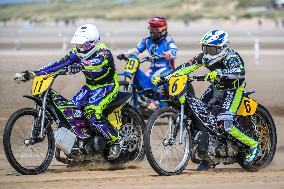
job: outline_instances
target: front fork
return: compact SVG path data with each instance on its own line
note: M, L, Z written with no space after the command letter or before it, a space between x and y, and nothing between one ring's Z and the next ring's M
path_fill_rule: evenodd
M182 144L184 141L185 136L186 132L184 132L185 130L184 122L185 116L185 97L181 97L179 100L181 104L180 113L180 114L178 118L178 125L173 130L172 126L173 120L171 118L173 117L169 117L168 125L168 129L169 137L168 141L166 140L163 142L172 143L176 140L178 132L179 130L179 144Z
M44 93L42 100L42 104L41 108L35 101L33 109L38 110L38 117L40 120L39 130L38 128L39 132L40 131L38 136L35 136L35 131L38 129L36 128L39 122L39 120L35 120L35 118L33 118L32 123L32 128L31 137L34 138L39 137L37 138L43 139L44 137L44 130L46 110L47 97L49 89Z

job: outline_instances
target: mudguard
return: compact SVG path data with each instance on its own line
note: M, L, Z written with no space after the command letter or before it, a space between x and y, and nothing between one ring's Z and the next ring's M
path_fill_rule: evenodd
M35 102L37 102L35 103L39 106L42 106L42 101L38 98L33 96L27 95L23 95L23 97L33 100Z
M46 110L48 111L51 116L55 121L58 126L62 123L62 119L60 119L58 114L53 107L49 106L46 106ZM41 107L42 105L42 101L38 98L33 96L27 95L23 95L23 97L33 100L37 105Z

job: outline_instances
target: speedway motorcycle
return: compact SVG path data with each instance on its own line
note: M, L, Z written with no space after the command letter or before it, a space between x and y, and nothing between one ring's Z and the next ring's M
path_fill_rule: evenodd
M243 96L242 101L238 109L235 121L242 132L259 142L260 147L260 151L256 160L249 164L245 162L245 157L249 150L249 148L235 139L225 132L223 128L218 127L216 118L220 111L220 103L209 106L200 100L191 96L187 88L188 84L194 80L201 81L205 79L205 76L197 76L193 77L185 76L173 77L169 80L169 94L167 102L169 106L157 110L149 119L144 134L145 154L152 168L160 175L173 175L180 174L186 167L190 159L197 164L202 160L208 162L213 168L217 165L222 163L226 165L237 163L246 171L256 171L270 164L274 157L276 148L277 138L275 125L272 117L268 110L249 96L255 92L245 92Z
M128 57L122 54L117 56L118 59L126 61L124 72L119 76L123 76L123 80L119 81L121 91L125 91L130 92L133 94L131 102L131 105L137 109L144 119L148 119L150 116L154 111L153 109L149 109L148 106L150 101L153 100L160 101L158 106L162 107L165 106L164 99L161 99L161 94L159 93L165 93L165 87L161 86L159 90L161 92L154 91L151 89L143 89L139 83L140 78L136 78L135 76L137 71L139 70L140 64L151 61L152 62L156 62L160 56L156 55L151 57L145 57L140 59L136 56ZM192 95L195 96L193 87L189 82L188 87Z
M25 175L35 175L44 172L50 164L54 155L57 160L68 165L73 165L94 164L99 161L100 162L113 164L131 162L142 160L144 155L142 140L145 125L144 121L136 110L127 103L133 94L125 92L119 92L117 98L103 111L103 115L107 118L108 127L115 127L125 139L125 143L120 156L113 160L108 160L107 156L109 152L109 145L103 137L84 119L82 111L54 90L51 88L57 76L62 75L64 71L59 71L53 74L38 76L33 79L32 90L32 96L23 96L34 101L34 108L21 108L11 115L6 124L3 137L3 142L5 154L12 167L18 172Z

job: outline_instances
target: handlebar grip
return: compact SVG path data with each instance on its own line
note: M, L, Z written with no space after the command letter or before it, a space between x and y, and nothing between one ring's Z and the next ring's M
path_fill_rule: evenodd
M207 77L205 75L202 75L198 76L193 76L193 79L199 81L205 81L205 77Z
M140 62L141 63L143 63L150 60L150 57L145 57L141 59Z
M120 60L124 60L127 61L129 59L124 55L126 54L119 54L118 56L117 54L117 58Z

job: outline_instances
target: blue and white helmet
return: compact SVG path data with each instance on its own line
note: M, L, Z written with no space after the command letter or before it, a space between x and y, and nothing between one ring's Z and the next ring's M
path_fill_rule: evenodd
M228 33L222 30L215 29L208 32L201 38L199 42L202 44L202 49L204 53L203 59L205 64L210 66L211 65L217 62L227 55L226 54L229 44L228 37Z

